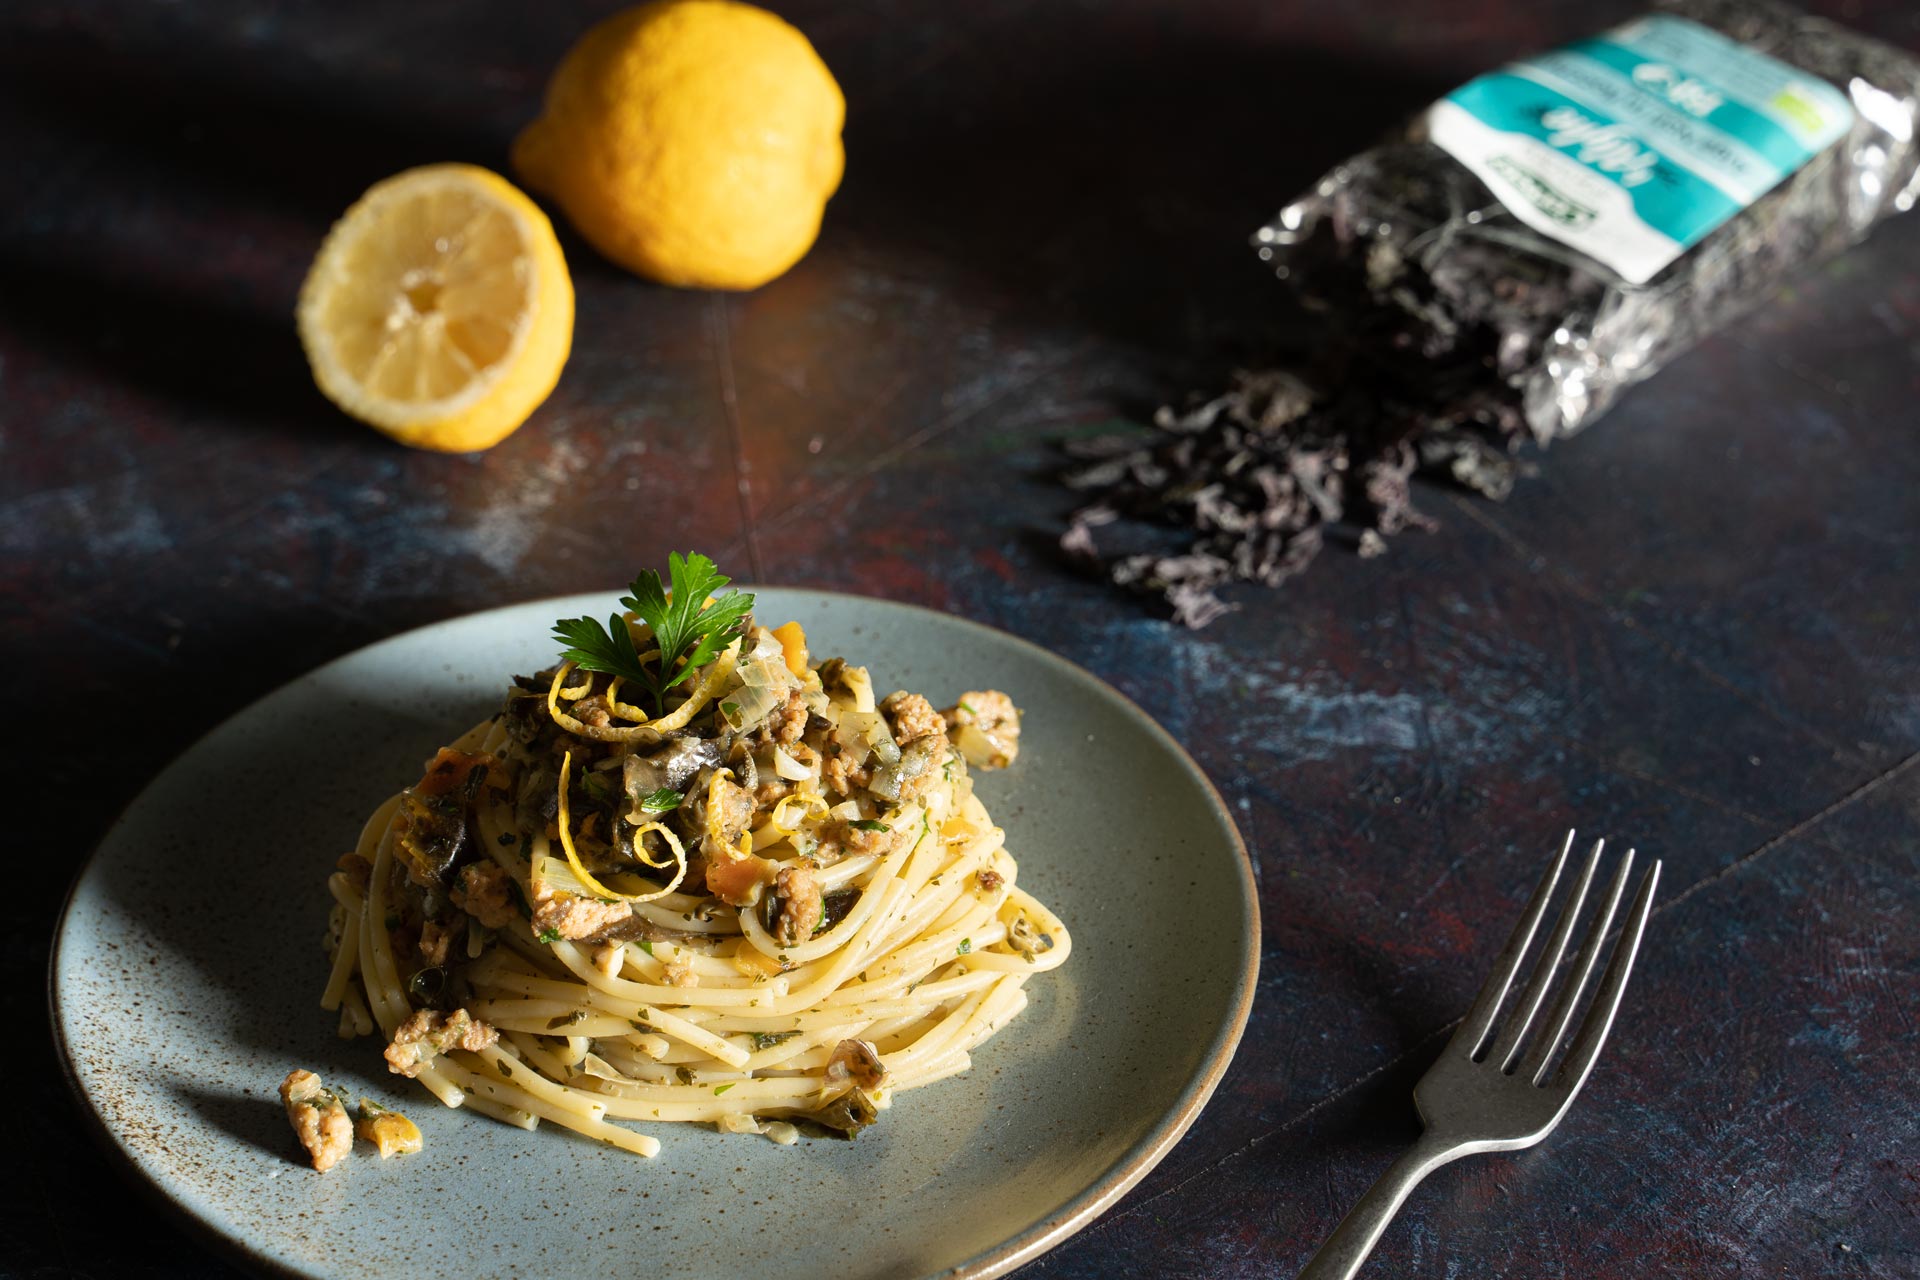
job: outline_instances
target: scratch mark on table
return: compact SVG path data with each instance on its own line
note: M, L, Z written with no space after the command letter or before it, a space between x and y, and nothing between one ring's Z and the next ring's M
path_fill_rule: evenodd
M1837 400L1846 407L1853 407L1853 394L1850 384L1843 380L1834 378L1796 360L1778 349L1774 342L1758 343L1729 332L1724 340L1739 349L1761 357L1776 368L1794 378Z
M1082 339L1059 351L1053 359L1035 366L1022 377L1010 380L984 399L972 404L957 406L931 423L889 447L880 451L851 473L807 499L797 502L765 520L769 527L777 527L840 498L862 481L885 469L903 457L925 447L939 437L1001 404L1072 361L1092 340Z
M1916 752L1852 789L1812 815L1799 821L1670 898L1654 912L1655 916L1661 915L1691 898L1706 888L1736 873L1783 844L1797 837L1887 786L1920 765L1920 752Z
M1607 601L1598 591L1482 510L1483 503L1456 495L1448 495L1453 508L1489 532L1523 562L1537 564L1559 587L1575 598L1605 613L1610 619L1646 638L1657 650L1677 664L1686 667L1786 729L1829 750L1838 757L1855 764L1868 763L1858 751L1780 713L1764 699L1741 687L1699 658L1640 626L1638 620L1629 612Z
M714 293L707 311L709 337L719 383L719 391L727 428L744 544L753 582L765 582L765 568L761 554L752 506L751 484L738 401L737 383L725 294Z

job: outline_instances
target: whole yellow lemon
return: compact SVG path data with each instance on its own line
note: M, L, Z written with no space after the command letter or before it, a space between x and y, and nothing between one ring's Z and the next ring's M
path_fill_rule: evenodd
M644 276L675 286L749 290L777 277L807 253L818 233L824 207L843 175L844 98L830 72L802 33L770 12L732 0L666 0L620 12L591 28L565 57L548 86L544 113L517 137L511 158L522 179L557 202L585 238L610 259Z

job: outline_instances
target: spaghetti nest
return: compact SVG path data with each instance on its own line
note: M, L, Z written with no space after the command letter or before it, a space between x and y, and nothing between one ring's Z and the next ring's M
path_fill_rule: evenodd
M438 753L419 782L382 805L328 883L335 899L325 1006L340 1011L342 1035L381 1034L390 1070L416 1079L440 1099L529 1129L546 1120L642 1156L657 1153L659 1140L615 1121L696 1121L792 1143L802 1131L852 1137L901 1093L967 1070L970 1052L1025 1008L1027 978L1066 961L1071 939L1060 919L1017 885L1017 864L973 789L971 771L1008 765L1018 752L1019 714L1004 693L972 691L944 711L905 691L876 701L867 671L838 659L812 664L797 624L770 631L747 622L724 649L678 681L655 715L624 700L621 677L565 664L515 683L501 712ZM635 653L649 649L650 629L628 617Z

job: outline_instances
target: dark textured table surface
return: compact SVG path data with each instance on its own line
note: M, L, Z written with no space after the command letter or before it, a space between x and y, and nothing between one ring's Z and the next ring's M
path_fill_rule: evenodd
M1499 506L1425 490L1442 526L1369 561L1331 551L1308 577L1192 635L1063 568L1050 545L1069 500L1048 480L1052 441L1210 384L1268 340L1275 287L1244 248L1247 231L1330 162L1473 70L1630 12L1620 4L1039 3L782 5L839 75L850 103L848 176L814 252L783 280L746 296L675 292L633 280L565 238L580 300L574 354L555 395L516 437L480 457L412 454L341 418L310 385L291 325L292 298L321 233L365 185L409 164L460 158L498 168L556 59L601 4L81 4L18 0L0 18L0 576L15 802L4 948L6 1018L33 1041L5 1055L4 1145L28 1179L0 1200L0 1276L202 1275L227 1266L133 1195L87 1142L46 1043L43 966L63 884L117 809L197 734L308 667L393 632L505 601L607 586L673 547L704 547L747 579L869 592L971 616L1052 647L1135 697L1189 746L1235 808L1256 860L1265 930L1259 998L1240 1054L1211 1106L1171 1156L1106 1217L1030 1268L1031 1275L1289 1276L1415 1127L1408 1091L1467 1002L1551 844L1570 821L1666 859L1666 879L1628 1009L1582 1101L1543 1148L1454 1165L1417 1193L1369 1274L1419 1277L1920 1276L1920 1252L1920 218L1886 228L1640 390ZM1900 0L1857 0L1833 12L1914 49L1920 15Z

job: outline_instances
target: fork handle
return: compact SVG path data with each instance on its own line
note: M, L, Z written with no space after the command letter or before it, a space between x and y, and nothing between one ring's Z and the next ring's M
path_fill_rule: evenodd
M1431 1172L1467 1152L1458 1143L1438 1138L1429 1130L1380 1177L1342 1221L1300 1274L1298 1280L1353 1280L1389 1224L1415 1186Z

